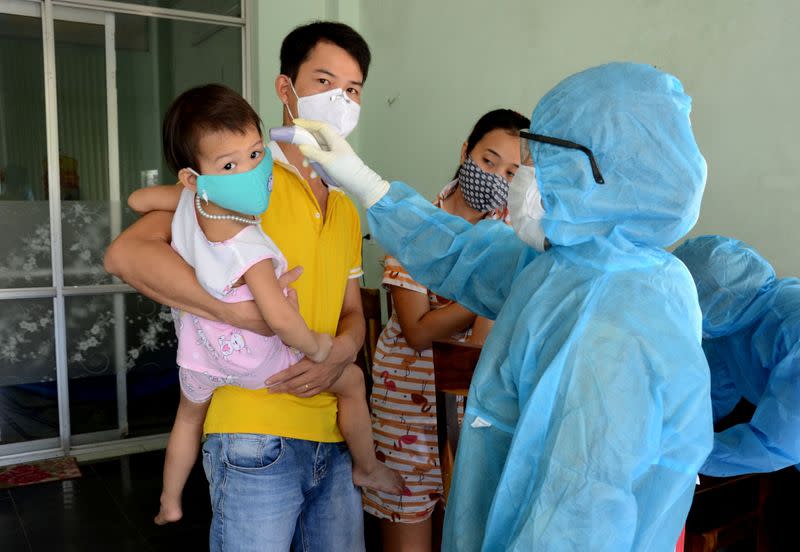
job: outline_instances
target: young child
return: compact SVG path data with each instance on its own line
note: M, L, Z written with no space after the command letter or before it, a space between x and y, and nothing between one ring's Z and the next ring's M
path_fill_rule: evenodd
M163 126L164 158L178 176L180 184L137 190L129 198L128 205L138 213L160 210L176 210L172 225L172 247L194 268L199 281L208 293L225 302L254 300L275 336L266 337L178 310L173 311L179 343L177 357L181 390L180 404L167 446L160 510L154 521L161 525L181 518L181 492L198 454L205 415L214 389L228 384L254 389L263 387L266 379L300 360L304 355L315 362L322 362L332 349L332 336L311 331L288 300L277 279L287 270L287 262L276 245L261 229L258 217L268 206L271 189L272 159L268 149L264 149L260 117L238 93L222 85L207 85L189 90L177 98L166 113ZM403 492L403 478L375 458L361 369L351 363L328 391L336 394L339 402L339 426L353 457L353 478L355 485L395 493Z

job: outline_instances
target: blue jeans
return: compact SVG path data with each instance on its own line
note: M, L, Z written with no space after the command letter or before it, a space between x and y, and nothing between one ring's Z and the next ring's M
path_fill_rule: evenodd
M351 459L345 443L322 443L267 435L247 434L210 434L203 447L203 465L209 483L213 515L210 534L210 548L212 552L268 551L272 552L295 551L356 552L364 550L363 520L360 493L352 482Z

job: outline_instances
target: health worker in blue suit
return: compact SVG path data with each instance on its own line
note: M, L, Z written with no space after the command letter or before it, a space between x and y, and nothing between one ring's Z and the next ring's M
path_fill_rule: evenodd
M775 471L800 463L800 278L777 278L773 267L754 248L736 239L720 236L704 236L687 241L674 251L689 269L696 283L703 317L704 349L709 363L713 414L715 422L729 414L740 400L744 399L756 407L748 423L741 423L715 434L713 450L701 469L701 473L717 477Z
M583 71L564 80L543 97L533 112L530 130L521 132L523 161L510 186L509 205L512 228L488 221L472 225L437 209L403 182L387 182L368 167L323 123L295 121L314 133L321 147L303 146L303 154L322 165L332 178L366 207L371 231L388 252L399 260L415 280L483 316L496 319L472 381L446 514L444 550L528 551L533 550L673 551L692 500L697 472L711 449L713 435L708 367L701 346L701 316L695 287L687 268L663 248L684 236L697 220L706 177L706 163L695 142L690 121L691 100L677 78L644 64L614 63Z

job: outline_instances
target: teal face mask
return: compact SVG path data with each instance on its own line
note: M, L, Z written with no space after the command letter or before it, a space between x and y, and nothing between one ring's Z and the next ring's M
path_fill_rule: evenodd
M207 202L212 202L221 207L240 213L256 216L261 214L267 209L272 188L272 172L273 160L269 150L265 149L260 163L250 171L235 174L219 175L200 175L190 168L191 172L197 176L197 192L200 198Z

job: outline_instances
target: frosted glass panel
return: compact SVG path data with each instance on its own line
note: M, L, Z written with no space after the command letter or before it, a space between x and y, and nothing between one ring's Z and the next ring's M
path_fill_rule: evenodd
M46 139L41 19L0 14L0 288L51 286L52 282L49 211L46 187Z

